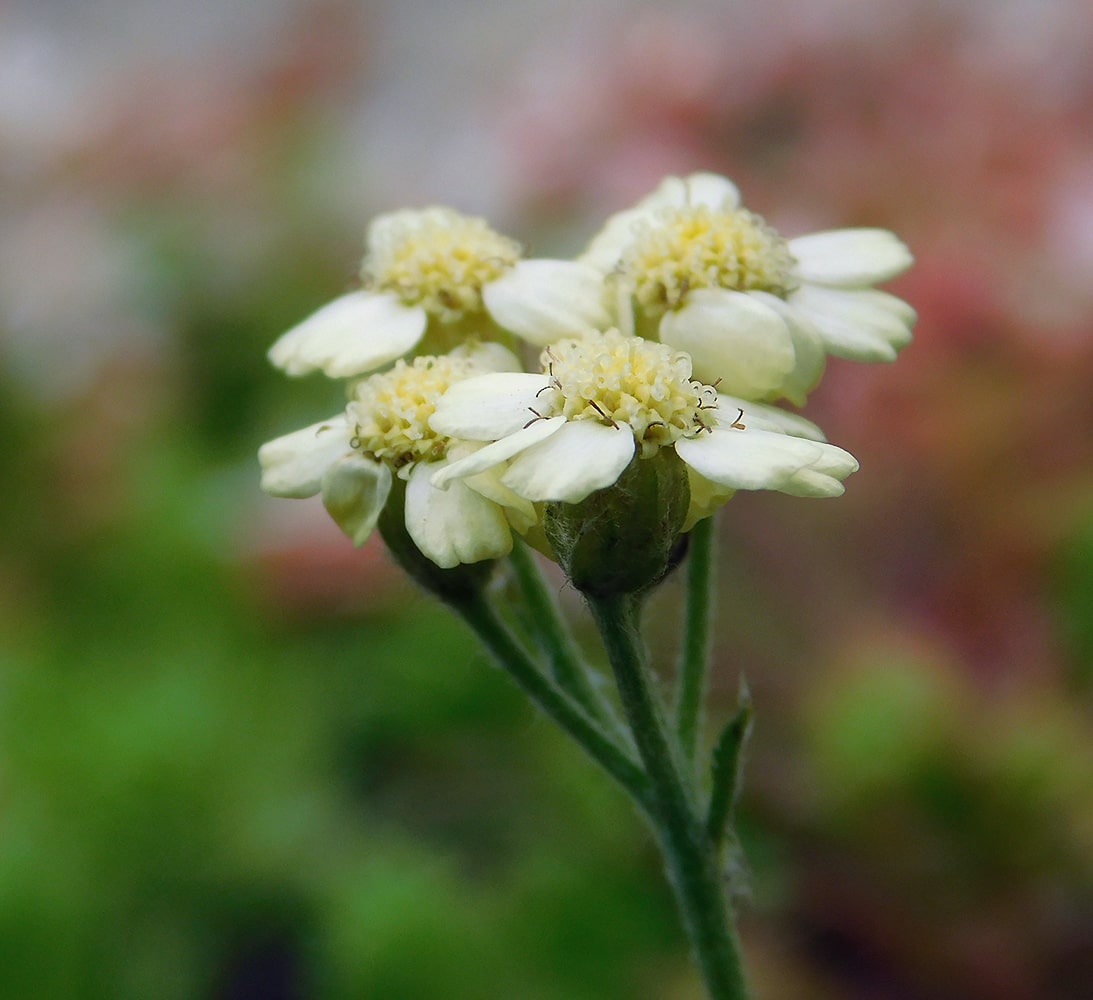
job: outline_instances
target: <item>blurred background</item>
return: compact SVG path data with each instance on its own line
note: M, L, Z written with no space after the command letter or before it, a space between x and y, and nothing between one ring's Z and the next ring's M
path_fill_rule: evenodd
M890 287L921 311L915 341L892 367L832 361L806 412L863 465L838 503L740 495L724 512L713 720L727 718L744 672L758 707L740 821L748 866L741 927L757 1000L1073 1000L1093 995L1093 69L1093 9L1083 0L799 0L782 4L349 0L10 0L0 5L0 424L6 459L0 494L0 993L4 998L694 1000L701 996L654 849L629 804L493 671L461 627L393 571L378 543L354 551L315 502L274 501L258 492L257 445L339 409L339 387L279 376L263 356L277 334L354 283L367 219L379 211L440 202L485 215L541 255L573 254L602 221L672 173L711 168L734 177L749 205L789 235L852 224L891 227L912 245L918 264ZM665 586L651 639L670 669L678 584Z

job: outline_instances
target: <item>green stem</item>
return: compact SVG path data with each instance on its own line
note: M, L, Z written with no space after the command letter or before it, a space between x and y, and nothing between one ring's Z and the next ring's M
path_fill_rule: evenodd
M500 666L508 672L535 704L553 719L622 785L647 812L651 808L652 794L649 779L631 753L618 744L568 695L551 680L528 655L480 592L452 605L473 630Z
M517 539L509 557L524 600L530 613L528 625L547 656L553 675L559 686L579 702L590 715L616 731L620 731L619 723L610 705L597 685L590 669L585 663L567 626L529 546Z
M714 573L715 523L712 515L697 522L690 533L687 574L687 591L684 636L677 685L676 714L676 729L682 750L688 761L694 761L701 730L701 708L704 703L710 647L711 619L715 578Z
M652 819L656 827L674 891L711 1000L745 1000L747 994L729 906L716 851L711 844L689 764L685 763L666 720L663 707L653 690L644 646L637 627L637 604L627 597L592 597L588 601L600 630L617 680L621 701L652 786Z

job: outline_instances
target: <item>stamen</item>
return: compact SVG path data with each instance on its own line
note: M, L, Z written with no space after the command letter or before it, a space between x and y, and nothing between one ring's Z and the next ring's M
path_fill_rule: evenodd
M521 253L520 245L496 232L481 218L466 216L449 208L433 207L418 211L401 211L376 217L369 230L367 255L362 266L362 279L366 287L396 293L407 305L420 305L442 321L450 322L483 310L482 287L499 277L516 263Z
M762 290L783 297L792 289L791 273L794 260L785 240L759 216L740 208L713 209L704 204L665 208L639 226L633 240L623 253L620 264L623 280L639 304L648 312L656 315L681 306L690 291L702 288L722 288L739 291Z
M682 438L694 436L706 427L698 415L701 410L717 408L717 397L714 389L692 380L690 356L662 344L622 335L616 329L554 344L543 353L542 361L551 381L537 396L547 392L551 408L547 415L562 415L571 420L593 419L616 428L628 425L645 457Z
M355 437L350 441L353 448L378 461L386 463L397 469L419 461L438 461L445 456L449 440L433 431L428 424L441 395L454 383L481 372L480 368L467 358L420 356L408 364L400 359L392 370L367 378L356 387L355 399L347 406L350 420L355 422Z

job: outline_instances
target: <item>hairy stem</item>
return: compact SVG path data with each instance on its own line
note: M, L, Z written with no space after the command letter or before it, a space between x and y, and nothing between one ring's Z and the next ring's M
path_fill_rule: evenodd
M589 603L600 630L617 680L622 705L651 784L653 820L680 910L711 1000L745 1000L747 994L729 905L716 852L707 833L705 811L700 805L691 765L685 760L652 684L644 646L638 630L637 603L628 597L590 597Z
M629 750L618 743L576 702L552 680L524 650L482 595L478 594L453 605L483 643L500 666L507 671L535 704L563 728L594 759L648 812L652 802L652 791L649 779Z
M715 522L712 516L698 522L690 533L687 572L686 608L683 641L677 684L676 709L676 729L681 749L688 760L694 761L701 732L710 647L711 619L715 580L714 567Z
M547 657L555 680L559 686L580 703L589 714L615 731L619 731L619 721L602 691L596 684L596 677L583 659L579 650L530 548L517 538L510 559L520 590L529 611L527 626Z

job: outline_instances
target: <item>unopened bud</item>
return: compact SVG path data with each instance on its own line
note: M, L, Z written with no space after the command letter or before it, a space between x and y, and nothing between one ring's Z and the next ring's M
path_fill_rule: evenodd
M673 449L663 448L650 458L635 457L613 485L593 493L579 503L548 502L544 514L544 529L556 556L574 586L584 594L605 597L637 593L654 585L671 569L677 559L679 537L689 505L689 488L686 468Z

